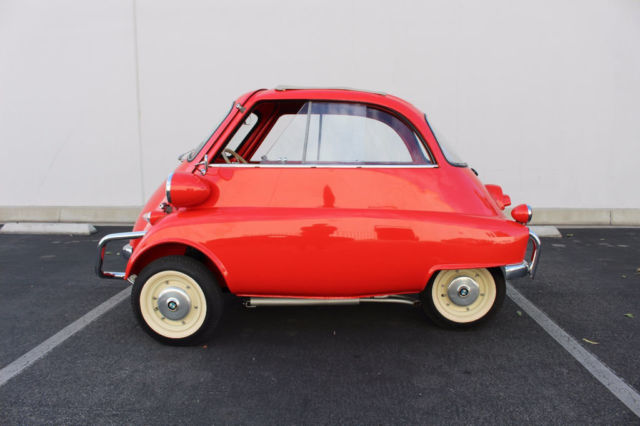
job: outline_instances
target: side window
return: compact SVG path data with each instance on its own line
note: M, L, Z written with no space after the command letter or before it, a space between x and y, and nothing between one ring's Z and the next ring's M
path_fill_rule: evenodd
M251 162L273 162L275 161L284 163L293 161L296 162L303 162L303 156L304 142L306 131L306 127L307 115L298 113L300 114L284 114L279 116L277 120L256 151L250 159Z
M251 163L312 164L351 164L355 165L380 164L431 164L429 157L421 141L412 130L392 114L362 104L329 102L316 102L308 101L294 114L281 114L250 158Z
M244 121L240 126L226 146L226 148L229 148L234 151L237 151L239 147L251 131L256 125L258 121L258 117L255 113L251 113Z

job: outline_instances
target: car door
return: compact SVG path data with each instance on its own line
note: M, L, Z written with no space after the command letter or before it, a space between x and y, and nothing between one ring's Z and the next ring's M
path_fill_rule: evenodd
M435 167L423 141L401 118L381 109L357 103L303 101L280 108L275 104L247 113L245 121L223 147L204 177L218 189L218 198L210 216L216 224L215 235L210 236L209 246L226 268L228 285L235 294L259 296L343 297L410 292L422 287L425 273L420 262L422 214L429 203L430 191L425 174L433 172Z

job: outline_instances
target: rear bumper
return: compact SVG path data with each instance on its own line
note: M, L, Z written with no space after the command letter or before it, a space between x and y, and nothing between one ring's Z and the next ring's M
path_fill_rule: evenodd
M529 241L533 242L533 247L530 261L524 260L522 263L507 265L503 267L505 279L508 280L519 278L528 275L533 279L535 275L537 268L541 251L541 242L538 236L533 232L529 230Z
M97 251L97 258L95 267L95 271L98 276L102 278L119 279L124 279L125 275L125 271L102 271L106 247L109 242L120 240L130 240L142 238L145 235L146 231L140 231L138 232L128 232L109 234L102 238L98 244Z

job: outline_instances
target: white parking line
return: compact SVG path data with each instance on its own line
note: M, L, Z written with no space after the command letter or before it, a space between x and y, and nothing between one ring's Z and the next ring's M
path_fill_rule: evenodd
M599 381L637 416L640 417L640 394L613 371L595 356L585 349L572 337L563 330L544 313L535 306L509 283L507 283L507 295L555 340L577 360L591 374Z
M129 296L131 289L128 287L93 309L46 340L0 370L0 387L7 383L11 379L19 374L38 360L45 356L50 351L81 330Z
M507 283L507 293L510 298L567 351L591 374L599 381L637 416L640 417L640 394L600 360L581 346L577 341L563 330L509 283ZM118 293L17 359L0 370L0 387L12 379L56 347L100 317L129 296L131 288L126 288Z

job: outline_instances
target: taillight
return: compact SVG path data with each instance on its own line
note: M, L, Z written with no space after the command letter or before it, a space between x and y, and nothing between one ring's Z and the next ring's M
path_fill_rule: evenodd
M211 192L210 188L206 181L194 174L182 172L174 172L169 175L166 182L165 192L167 200L171 205L178 207L190 207L201 204L208 198Z
M522 224L526 224L530 222L532 218L532 210L530 206L526 204L522 204L515 207L511 212L511 214L514 220Z

